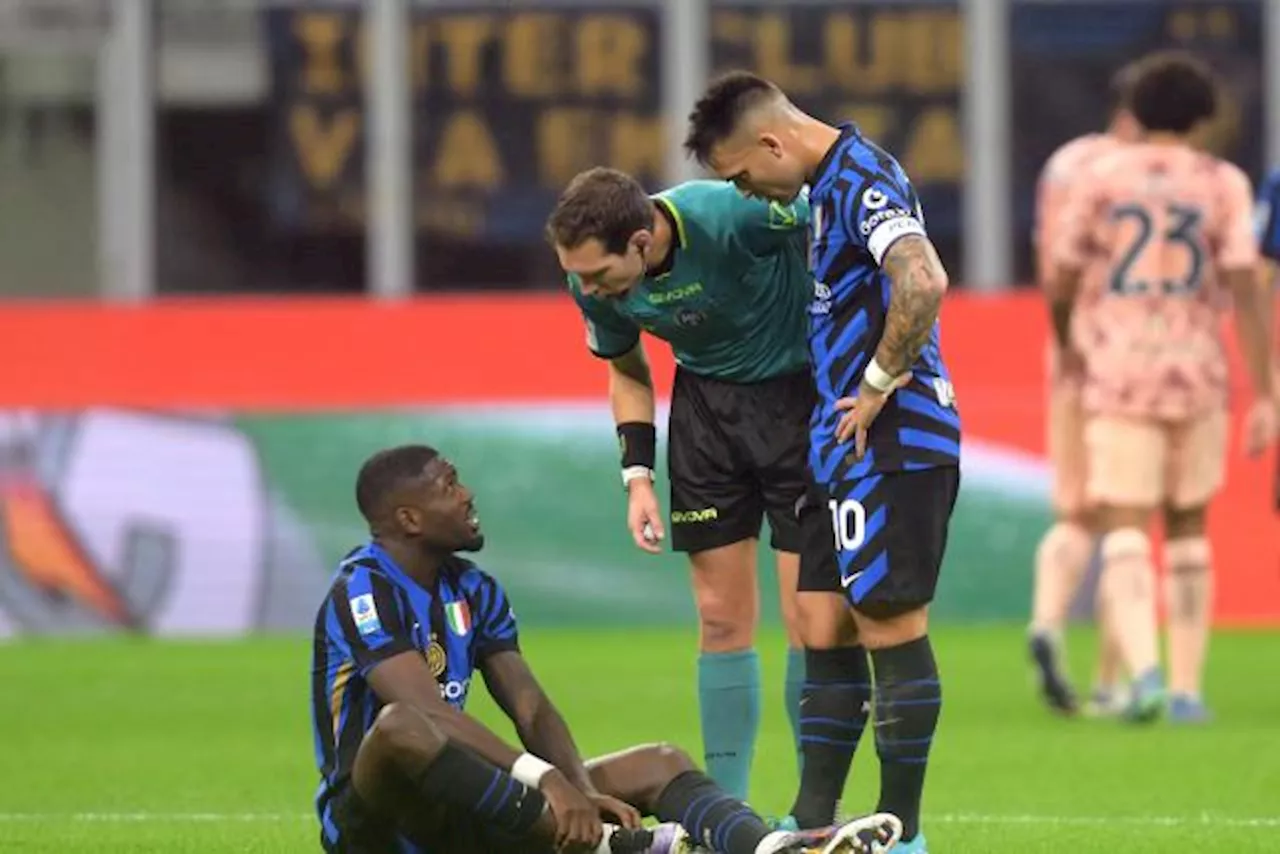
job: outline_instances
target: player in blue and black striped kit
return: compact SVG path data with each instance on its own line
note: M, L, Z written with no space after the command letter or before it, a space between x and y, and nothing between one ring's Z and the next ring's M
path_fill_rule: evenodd
M865 854L890 847L902 828L894 816L872 816L814 832L773 831L747 805L725 793L680 750L659 745L641 747L584 763L566 724L521 656L514 613L499 582L458 553L478 551L484 543L471 491L459 481L456 469L429 446L409 445L377 453L362 466L356 485L357 503L370 528L371 540L345 557L316 617L311 696L316 761L322 777L316 800L323 848L331 854L546 854L681 854L699 843L722 854ZM474 672L480 672L491 695L512 720L525 752L521 752L464 711ZM673 822L648 830L640 828L641 812L667 817Z
M829 732L827 738L847 742L849 758L865 720L847 721L840 717L873 702L876 743L882 769L880 808L903 819L904 840L895 851L925 852L918 818L926 765L941 706L939 678L927 633L927 608L933 598L959 482L960 426L952 385L941 356L937 318L948 277L927 235L918 196L899 163L850 125L836 129L801 112L770 81L738 71L715 81L695 107L685 148L745 194L787 202L808 187L811 213L810 266L815 278L809 330L810 358L820 398L811 419L810 465L817 489L807 515L814 536L835 539L835 568L801 567L802 585L839 584L851 602L861 642L871 653L873 680L832 680L829 689L810 698L801 721L801 738L840 719L845 733ZM830 802L833 780L811 779L807 762L794 814L808 809L819 788Z

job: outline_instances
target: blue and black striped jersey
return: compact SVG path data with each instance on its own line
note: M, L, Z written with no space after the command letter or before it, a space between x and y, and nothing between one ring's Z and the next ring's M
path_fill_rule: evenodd
M950 379L941 355L938 325L911 371L910 383L894 392L870 430L867 454L856 461L849 444L838 444L834 432L842 414L833 408L838 399L855 394L884 332L892 280L880 267L881 260L898 238L926 234L921 204L904 170L893 157L862 136L856 127L847 124L812 179L810 193L811 221L810 266L815 279L809 330L810 357L820 398L811 419L810 464L817 480L828 485L877 473L959 464L960 423Z
M460 710L465 706L472 675L488 655L518 649L517 625L506 594L498 582L466 559L452 558L442 567L434 585L427 589L404 573L378 544L369 544L353 550L343 560L315 621L312 675L312 708L315 756L322 778L316 800L324 836L336 843L337 831L330 814L330 799L347 784L359 746L383 705L368 683L368 675L377 664L406 651L423 655L437 681L442 699Z
M1255 228L1260 253L1271 260L1280 261L1280 168L1270 172L1258 188L1255 209Z

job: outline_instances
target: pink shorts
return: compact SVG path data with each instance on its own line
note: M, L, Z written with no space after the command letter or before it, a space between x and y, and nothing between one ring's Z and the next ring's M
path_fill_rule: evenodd
M1089 502L1118 507L1191 509L1207 505L1223 484L1225 475L1229 420L1226 410L1215 410L1191 420L1179 422L1166 422L1100 415L1089 418L1085 428L1088 475L1086 493Z

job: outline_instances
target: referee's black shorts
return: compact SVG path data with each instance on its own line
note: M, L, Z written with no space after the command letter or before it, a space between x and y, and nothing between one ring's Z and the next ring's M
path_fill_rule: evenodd
M808 426L816 395L808 369L748 385L703 377L677 368L669 424L668 463L670 482L670 534L674 551L699 552L759 536L763 518L768 517L774 550L798 553L803 543L796 510L807 484Z

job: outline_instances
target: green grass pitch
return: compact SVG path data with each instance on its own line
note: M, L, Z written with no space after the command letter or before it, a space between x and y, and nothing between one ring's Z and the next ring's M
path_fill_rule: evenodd
M316 783L308 716L309 641L300 637L221 643L184 643L126 639L16 642L0 649L0 852L117 852L271 852L319 851L310 801ZM1208 693L1219 721L1203 729L1126 728L1114 723L1053 720L1033 701L1019 627L952 628L934 634L946 696L926 794L925 827L935 854L1058 852L1280 852L1280 683L1275 676L1280 634L1228 633L1216 638ZM699 750L691 630L586 632L532 629L524 634L525 651L589 755L644 741L666 740ZM777 634L764 638L767 705L755 766L752 800L766 815L786 810L795 784L795 765L781 699L782 649ZM872 807L878 771L871 739L860 747L844 807L851 812ZM1093 647L1089 635L1073 636L1073 661L1082 684ZM472 709L488 721L499 720L479 685Z

